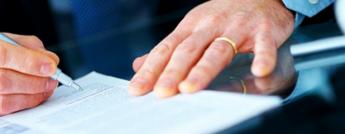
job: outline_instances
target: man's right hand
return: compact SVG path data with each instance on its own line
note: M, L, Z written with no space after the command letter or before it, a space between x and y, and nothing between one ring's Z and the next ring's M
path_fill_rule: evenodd
M40 104L47 99L52 95L53 91L57 86L58 82L50 78L55 72L57 68L57 64L59 63L59 59L57 55L44 49L43 43L35 36L25 36L6 33L6 35L15 41L21 46L15 46L1 40L0 41L0 116L15 112L21 110L34 107Z
M276 65L277 59L277 49L287 40L294 30L294 17L292 12L287 9L282 0L210 0L191 10L181 21L173 32L160 42L157 46L152 49L148 55L137 59L134 63L133 67L136 72L131 81L129 88L129 93L138 96L146 94L152 91L160 98L170 97L179 93L194 93L207 87L214 78L228 65L229 65L235 56L237 51L241 53L253 53L254 57L251 68L251 72L258 77L265 77L270 75L273 71Z

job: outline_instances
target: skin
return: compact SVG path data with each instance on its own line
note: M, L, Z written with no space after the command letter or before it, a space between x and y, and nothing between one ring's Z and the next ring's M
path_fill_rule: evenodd
M254 53L255 56L252 65L251 70L254 75L258 77L263 77L271 74L275 67L277 58L277 50L292 33L294 28L294 17L290 11L286 9L281 0L211 0L198 6L189 12L185 17L178 25L175 30L164 39L147 54L136 59L133 63L133 68L136 72L131 81L129 89L129 93L135 96L143 95L153 91L158 97L163 98L169 97L181 93L194 93L204 88L231 62L235 55L233 50L230 45L223 41L213 41L218 37L224 36L235 42L240 53Z
M15 112L17 111L34 107L40 104L46 100L52 95L53 91L58 85L57 81L50 79L49 76L51 76L55 73L57 65L59 62L59 58L55 54L44 49L43 43L35 36L25 36L6 33L7 37L8 36L21 45L20 47L11 45L5 42L0 41L0 116Z

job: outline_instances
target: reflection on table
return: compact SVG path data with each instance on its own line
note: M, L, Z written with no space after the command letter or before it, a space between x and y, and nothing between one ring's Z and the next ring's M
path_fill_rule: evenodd
M251 73L250 69L253 56L252 54L246 54L238 55L230 66L227 67L210 85L209 89L214 89L224 91L237 92L241 92L247 94L258 94L267 95L274 94L286 96L287 94L291 92L296 82L297 74L294 68L293 60L289 50L289 46L287 45L279 49L278 60L277 65L274 72L270 75L265 77L256 77Z

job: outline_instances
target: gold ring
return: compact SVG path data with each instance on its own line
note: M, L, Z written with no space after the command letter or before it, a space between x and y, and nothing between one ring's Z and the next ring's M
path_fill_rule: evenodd
M216 41L224 41L228 43L232 48L234 51L235 55L236 55L238 51L237 52L237 47L235 42L230 39L226 37L219 37L214 40Z

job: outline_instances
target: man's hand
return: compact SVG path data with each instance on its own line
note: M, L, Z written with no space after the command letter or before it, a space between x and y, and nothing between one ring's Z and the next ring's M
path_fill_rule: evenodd
M235 55L232 47L224 41L213 41L218 37L227 37L236 43L239 52L244 53L254 53L255 57L252 66L252 73L258 77L262 77L271 73L275 67L277 55L277 50L291 34L293 30L294 22L292 13L286 9L280 0L211 0L197 7L188 13L175 30L157 45L149 54L135 60L133 64L133 69L137 72L131 81L129 91L133 95L142 95L147 93L154 89L154 93L160 97L168 97L177 94L178 92L189 93L195 92L206 87L211 81L225 66L229 64Z
M57 86L58 82L48 78L55 73L59 59L55 54L44 49L42 42L36 37L32 36L23 36L6 33L8 34L5 34L22 46L16 46L12 45L0 40L0 115L5 115L17 111L37 106L44 101L50 96L52 95L53 91Z

